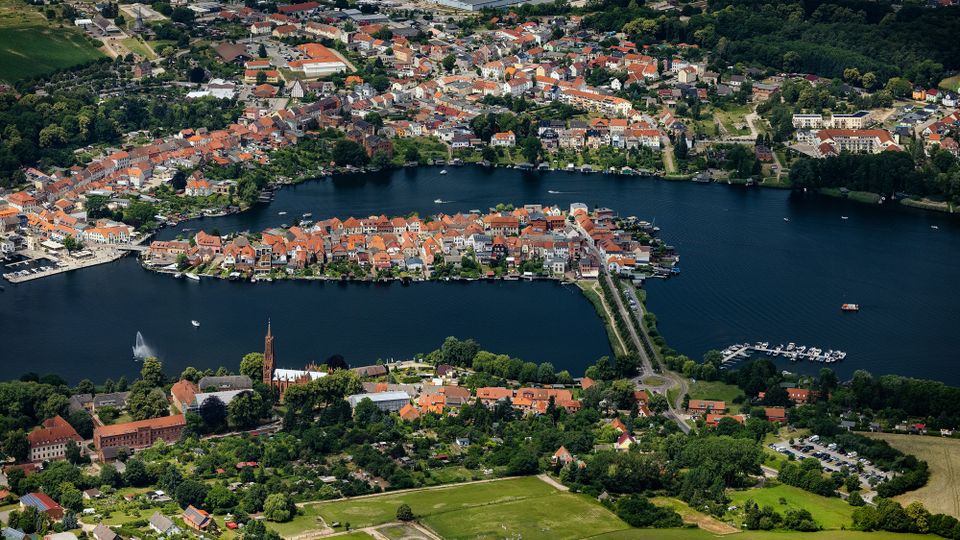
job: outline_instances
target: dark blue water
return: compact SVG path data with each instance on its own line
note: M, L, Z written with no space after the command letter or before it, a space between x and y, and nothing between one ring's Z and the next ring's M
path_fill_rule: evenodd
M312 211L314 218L466 211L504 203L595 204L657 222L664 238L681 252L681 277L648 284L648 305L658 316L661 331L675 349L697 358L709 349L745 341L793 342L848 351L847 361L834 367L846 377L856 369L934 378L960 385L954 362L960 359L960 292L955 284L960 272L960 224L949 216L757 189L659 181L631 177L455 168L446 176L429 168L315 181L279 191L273 203L240 215L194 221L180 225L190 229L259 230ZM198 285L143 272L133 260L8 288L0 297L0 332L6 344L1 376L14 376L27 369L99 379L137 370L128 355L138 329L175 372L185 366L236 365L241 354L261 348L264 319L272 317L282 366L295 367L339 352L355 365L432 350L447 335L477 338L486 348L539 362L549 361L576 374L609 349L599 319L575 290L553 284L501 283L378 285L299 283L249 284L207 281ZM782 363L786 369L814 371L819 365ZM841 303L860 303L860 313L841 313ZM202 327L194 332L188 320L201 320ZM175 237L177 229L163 231L162 238Z

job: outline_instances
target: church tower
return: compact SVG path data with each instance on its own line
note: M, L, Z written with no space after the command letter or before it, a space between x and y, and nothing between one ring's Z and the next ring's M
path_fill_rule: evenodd
M275 367L274 346L274 338L272 334L270 321L268 319L268 327L264 342L263 365L262 373L263 377L263 383L268 386L272 386L273 375Z

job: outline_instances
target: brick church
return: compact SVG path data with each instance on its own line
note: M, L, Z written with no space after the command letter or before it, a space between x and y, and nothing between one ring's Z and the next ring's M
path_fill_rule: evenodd
M281 396L285 393L286 389L292 386L306 383L326 376L327 372L321 370L314 364L307 365L303 370L285 369L276 367L274 340L271 324L268 320L268 326L264 341L263 366L263 383L278 390Z

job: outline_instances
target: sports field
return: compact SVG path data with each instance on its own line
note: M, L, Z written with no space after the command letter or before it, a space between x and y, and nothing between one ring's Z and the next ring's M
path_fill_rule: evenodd
M960 518L960 440L946 438L899 434L874 433L867 435L885 440L895 448L927 462L929 466L930 478L927 485L917 490L899 496L894 499L905 505L916 500L922 502L927 509L934 513L943 513Z
M87 41L80 30L65 21L62 28L59 22L49 22L35 7L29 6L17 0L0 0L0 80L12 83L25 78L98 58L103 55Z

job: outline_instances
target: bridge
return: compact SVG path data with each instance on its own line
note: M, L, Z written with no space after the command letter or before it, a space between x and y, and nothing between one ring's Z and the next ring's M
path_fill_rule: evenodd
M143 245L135 244L118 244L113 246L120 251L135 252L142 252L147 251L148 247Z

